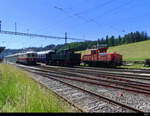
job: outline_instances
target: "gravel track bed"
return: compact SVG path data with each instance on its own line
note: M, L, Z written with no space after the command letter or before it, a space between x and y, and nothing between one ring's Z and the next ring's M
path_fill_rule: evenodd
M84 109L86 113L87 112L112 112L110 113L117 112L134 112L128 109L124 108L123 108L117 105L112 104L107 101L107 102L104 100L99 98L86 93L79 90L71 87L67 85L63 84L60 82L56 81L52 79L46 78L45 77L34 74L33 74L32 78L36 79L35 80L39 81L46 86L54 91L58 94L66 98L67 99L68 99L77 106L78 106Z
M80 75L83 74L92 75L90 76L102 77L99 75L106 76L110 76L109 73L111 72L106 71L108 72L101 73L101 71L95 71L94 73L93 69L90 73L90 70L86 70L78 69L75 68L73 71L73 69L65 68L55 69L51 68L48 66L44 66L45 68L51 70L55 70L56 71L57 70L69 72L76 73L80 73ZM137 78L142 76L140 75L138 75L138 77L133 75L134 78L130 77L129 75L123 76L118 75L116 73L112 74L113 76L113 77L125 79L133 81L141 82L145 83L150 84L150 77L147 76L148 79L149 77L149 81L147 80L139 79ZM120 72L120 74L123 74L123 72Z
M88 77L92 79L93 78L94 79L104 80L104 81L107 81L108 80L108 81L112 81L112 82L114 81L115 82L119 83L120 82L120 83L126 83L126 84L129 84L129 83L136 84L136 82L140 82L141 83L142 81L139 80L137 81L135 79L125 79L126 80L134 81L134 82L125 82L125 81L115 80L110 78L104 78L104 76L98 76L94 74L93 75L86 74L87 72L82 72L82 74L81 73L77 73L78 72L62 71L62 70L56 73L60 73L60 72L63 72L67 74L70 74L71 77L72 75L77 76L77 75L82 77L83 76L83 77ZM116 77L114 76L115 78L117 78L117 79L124 79L122 77ZM149 82L147 81L147 82L145 82L146 84L150 84L150 81ZM143 84L140 84L140 85L143 85ZM106 75L105 77L107 77ZM83 73L84 73L84 74ZM109 76L108 76L109 77ZM144 83L144 82L143 83ZM138 83L139 84L139 83Z
M101 95L103 95L116 101L119 102L129 105L135 108L137 108L145 112L149 112L150 110L150 98L144 95L140 94L133 94L133 93L121 90L113 89L101 86L97 86L92 84L87 84L86 82L86 84L82 82L78 82L70 80L62 79L60 80L64 80L74 85L78 85L78 86L83 88L84 89L89 90L93 92L98 93ZM123 94L123 95L121 98L120 95L122 92Z
M125 72L139 73L149 73L150 75L150 69L136 69L122 68L109 68L95 67L87 67L79 66L79 68L88 69L97 70L95 71L102 70L107 70L112 71ZM78 67L77 66L77 68L78 68Z
M76 85L84 89L89 90L91 91L99 94L112 99L118 102L120 102L126 104L127 104L133 107L141 110L145 112L149 112L150 110L150 97L140 94L134 94L126 91L120 90L109 88L107 88L102 86L98 86L89 84L87 84L80 82L72 81L64 79L60 79L62 80L66 80L65 81L74 85ZM120 96L121 92L123 95L124 96Z
M66 75L70 77L68 78L74 78L78 79L78 75L80 79L81 78L84 78L81 80L85 80L84 76L85 77L88 78L86 77L93 79L91 78L95 79L99 79L94 81L96 82L108 85L109 84L107 83L111 83L109 85L114 86L118 85L116 86L118 87L122 87L122 85L126 87L124 88L130 88L128 89L133 88L136 86L139 88L136 88L137 90L142 89L142 91L143 93L143 90L148 91L150 90L146 87L142 87L140 83L138 86L134 84L136 84L136 80L135 82L131 82L131 85L130 82L123 82L122 80L122 82L118 80L109 79L105 78L95 77L97 76L92 76L84 74L71 72L70 71L68 72L69 71L55 70L52 69L47 71L51 74L52 73L56 73L58 76L58 73L61 75L67 76ZM73 76L75 77L72 77Z

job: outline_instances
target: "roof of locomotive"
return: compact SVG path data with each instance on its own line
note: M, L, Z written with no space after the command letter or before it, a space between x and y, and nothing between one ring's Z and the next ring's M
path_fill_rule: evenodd
M21 53L17 53L5 56L7 58L8 57L12 57L21 55L30 54L34 54L32 53L37 54L36 52L32 51L27 51L29 52Z
M56 52L53 50L49 50L45 51L37 52L37 54L47 54L52 52Z
M15 53L17 54L13 54L5 56L6 58L9 57L18 56L19 53Z

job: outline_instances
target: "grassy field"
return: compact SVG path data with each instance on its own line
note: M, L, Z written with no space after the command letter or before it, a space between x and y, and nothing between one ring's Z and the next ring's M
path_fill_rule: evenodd
M110 47L108 50L109 53L113 52L117 52L121 54L122 56L123 54L123 60L136 61L134 60L141 61L142 61L146 59L150 59L150 40L149 40L147 41L146 41L134 43L122 45L120 46ZM86 53L90 53L90 50L86 50L85 51L81 51L77 52L82 54L82 56Z
M117 52L123 55L123 60L128 60L133 61L137 60L138 61L142 61L146 59L150 59L150 40L146 41L140 42L128 44L114 47L110 47L108 51L109 52Z
M21 71L20 71L14 67L7 64L0 64L0 112L71 112L71 107L65 102L61 99L57 97L54 93L50 91L38 84L36 82L29 78L27 74Z

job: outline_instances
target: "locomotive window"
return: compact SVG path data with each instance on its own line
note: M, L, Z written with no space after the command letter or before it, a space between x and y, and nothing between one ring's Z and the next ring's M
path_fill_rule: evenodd
M93 54L96 54L96 51L94 51Z
M31 54L32 57L34 57L34 54Z
M31 55L29 54L27 54L27 57L31 57Z

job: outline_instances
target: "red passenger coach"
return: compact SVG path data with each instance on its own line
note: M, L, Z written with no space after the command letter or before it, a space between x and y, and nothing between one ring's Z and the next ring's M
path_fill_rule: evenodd
M88 64L90 66L100 66L104 67L107 66L105 67L117 66L122 65L122 55L119 55L121 54L115 52L113 53L107 53L107 51L108 47L102 47L98 49L92 49L90 54L87 54L83 55L83 57L81 59L84 64Z

